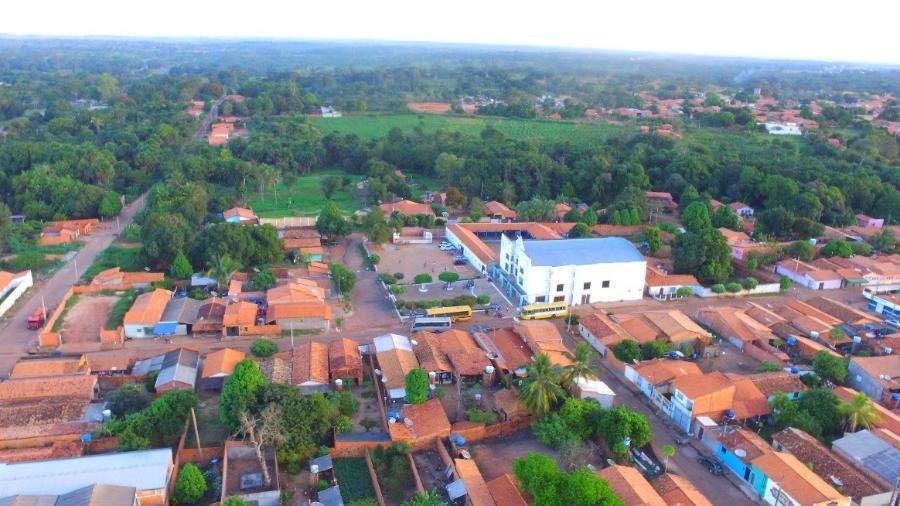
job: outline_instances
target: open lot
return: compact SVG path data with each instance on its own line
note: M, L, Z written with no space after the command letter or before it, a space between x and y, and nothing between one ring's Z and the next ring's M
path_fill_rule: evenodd
M549 456L555 460L559 460L560 455L536 439L530 430L525 430L509 437L499 438L477 443L470 447L470 451L478 466L485 480L489 481L506 473L512 473L512 464L515 459L526 456L530 453L541 453Z
M362 176L350 174L338 169L330 169L299 177L292 186L288 186L283 182L279 182L276 188L266 187L261 195L258 191L249 194L249 205L259 217L276 218L309 214L316 214L329 199L322 193L321 188L322 181L329 176L341 176L347 179L348 185L334 193L330 200L334 201L343 212L350 214L362 208L365 202L364 193L356 188L357 183L362 180Z
M66 312L60 332L64 343L92 343L98 341L100 330L104 327L110 311L119 299L115 296L88 296L82 295L72 307Z
M382 257L377 269L382 273L394 273L401 272L405 275L401 283L410 283L417 274L426 273L432 276L436 283L439 273L446 271L457 272L462 280L478 276L478 272L468 264L462 265L453 265L453 253L439 250L439 239L431 244L412 244L402 245L386 244L372 251Z

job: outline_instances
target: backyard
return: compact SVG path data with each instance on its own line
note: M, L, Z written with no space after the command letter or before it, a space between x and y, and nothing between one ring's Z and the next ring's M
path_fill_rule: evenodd
M333 460L334 473L337 478L343 500L347 504L359 500L375 498L375 493L368 470L367 466L363 458L338 458Z

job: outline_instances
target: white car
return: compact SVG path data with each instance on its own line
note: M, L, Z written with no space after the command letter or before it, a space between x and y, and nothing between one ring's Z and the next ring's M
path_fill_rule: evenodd
M885 324L898 328L900 328L900 321L899 321L895 319L888 319L884 321Z
M439 246L440 250L445 251L453 250L457 248L452 244L448 242L441 242Z

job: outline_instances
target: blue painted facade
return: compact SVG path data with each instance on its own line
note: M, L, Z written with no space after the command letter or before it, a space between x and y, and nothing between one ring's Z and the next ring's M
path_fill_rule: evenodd
M768 478L763 472L750 463L745 463L742 458L734 454L732 450L728 449L725 445L720 443L716 451L715 456L724 466L739 478L750 485L756 493L761 496L765 494Z

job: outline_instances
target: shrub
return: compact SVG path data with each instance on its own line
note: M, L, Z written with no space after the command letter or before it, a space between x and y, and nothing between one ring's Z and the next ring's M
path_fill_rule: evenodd
M266 339L256 339L251 345L250 350L253 355L257 357L269 357L278 352L278 347L272 340Z
M632 363L636 360L640 359L641 355L640 347L636 341L627 339L618 343L612 347L613 355L619 360L624 363Z
M792 285L792 281L790 277L789 277L785 275L781 277L780 282L780 290L782 291L786 291L790 289Z
M132 223L125 227L124 232L124 239L127 241L140 241L142 238L142 230L140 225Z
M389 288L390 292L394 295L400 295L406 292L406 286L402 285L391 285Z
M694 295L694 291L692 288L685 286L681 287L679 287L676 291L676 296L681 297L689 297Z
M480 295L476 298L476 302L480 305L485 305L489 304L491 300L489 295Z
M177 479L173 496L173 502L176 504L191 504L197 502L203 497L207 490L207 483L202 473L196 465L189 463L184 465L179 474Z
M403 272L396 272L398 273L394 273L393 276L396 280L400 280L404 279L405 276Z
M466 416L468 420L474 423L482 423L486 425L489 425L497 422L498 418L497 414L492 411L489 411L476 408L471 408L466 411Z
M438 279L446 283L450 283L458 281L460 277L458 273L450 271L445 271L439 274Z
M757 371L761 373L770 372L776 372L781 370L781 367L776 363L768 361L765 361L760 364Z
M367 260L370 265L378 265L380 262L380 256L376 254L373 253L368 256Z
M758 282L755 278L751 277L747 277L741 282L741 286L745 289L747 290L751 290L757 287L758 286Z
M406 375L405 380L406 398L409 403L414 404L421 404L428 400L428 389L429 389L427 372L420 368L414 368Z
M725 285L725 290L730 293L737 293L741 291L742 290L742 286L738 283L734 282L732 282Z
M725 292L725 286L722 284L715 284L711 286L711 290L712 292L717 294L721 294Z
M431 275L426 273L419 273L421 274L417 274L414 278L414 282L417 284L425 284L430 283L434 280L433 279Z
M384 274L379 274L379 279L387 285L392 285L397 283L397 279L394 275L387 273L382 273Z

